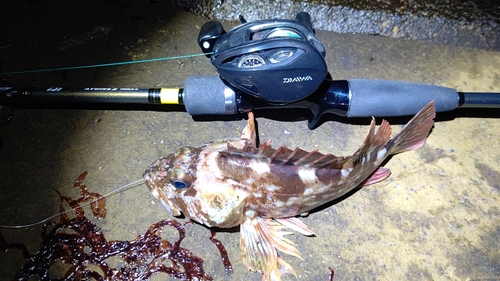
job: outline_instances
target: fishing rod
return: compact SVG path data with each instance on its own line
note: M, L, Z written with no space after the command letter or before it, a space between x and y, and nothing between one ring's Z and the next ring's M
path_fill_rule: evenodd
M204 24L198 36L198 44L214 66L220 76L195 76L187 78L183 88L135 88L91 87L78 89L57 87L41 88L28 88L0 87L0 104L14 104L34 102L53 103L98 103L183 105L189 115L233 115L259 109L298 108L307 109L312 112L308 122L309 129L314 128L322 115L326 113L331 113L345 117L379 117L402 116L415 114L427 103L434 99L437 112L450 111L459 108L500 108L500 93L457 92L454 88L398 81L361 79L333 80L327 78L328 73L325 58L325 49L314 33L309 14L302 12L297 14L295 20L264 20L247 23L244 18L240 17L242 24L226 32L219 21L210 21Z

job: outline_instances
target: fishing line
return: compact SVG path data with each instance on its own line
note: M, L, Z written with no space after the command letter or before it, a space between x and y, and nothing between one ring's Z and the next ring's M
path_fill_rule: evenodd
M54 215L40 221L29 224L23 225L16 225L12 226L8 225L0 225L0 228L9 229L16 229L27 228L31 227L47 222L56 217L69 212L73 211L73 208L71 208L67 210ZM118 193L132 188L133 187L137 186L145 180L141 179L140 179L135 181L118 188L102 196L102 198L106 198L110 196L114 195ZM98 201L100 199L96 199L81 205L82 208L88 206L93 203Z
M34 70L28 70L5 72L0 72L0 75L25 74L30 73L50 72L53 71L59 71L81 69L104 67L114 66L136 64L170 60L179 59L183 59L201 56L205 56L213 53L197 53L199 54L194 54L175 56L148 59L136 60L132 61L118 62L98 64L87 65L64 67L50 68Z

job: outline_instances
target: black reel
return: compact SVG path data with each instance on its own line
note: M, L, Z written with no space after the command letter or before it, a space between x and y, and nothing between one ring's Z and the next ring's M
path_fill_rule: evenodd
M226 33L220 23L215 21L208 22L201 28L198 40L200 46L204 52L213 52L210 58L220 76L231 85L245 93L275 103L288 103L303 99L315 91L323 82L327 74L327 67L324 59L325 50L321 42L315 37L309 14L302 12L297 15L295 20L265 20L246 23L242 19L243 23Z

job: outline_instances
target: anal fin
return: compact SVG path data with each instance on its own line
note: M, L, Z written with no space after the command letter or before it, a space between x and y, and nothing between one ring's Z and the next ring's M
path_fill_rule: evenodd
M365 186L369 185L382 181L388 177L389 177L391 173L390 169L382 167L379 167L376 171L371 174L361 185L361 186Z
M315 233L307 227L307 225L297 218L293 217L289 217L291 218L286 218L274 219L285 226L302 234L306 236L310 236L315 235Z

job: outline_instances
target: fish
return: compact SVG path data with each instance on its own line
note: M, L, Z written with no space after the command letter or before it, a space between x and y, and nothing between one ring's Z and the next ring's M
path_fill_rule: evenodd
M153 162L144 172L144 179L152 195L160 201L168 212L174 216L184 216L208 227L229 228L240 226L240 248L244 265L251 271L261 272L263 276L262 280L281 280L282 275L289 274L297 275L293 268L283 259L280 252L302 259L295 243L286 237L293 230L307 236L316 235L298 216L345 195L354 189L382 181L390 175L390 170L380 165L391 155L420 148L425 142L433 126L435 114L435 102L431 101L418 112L393 139L390 123L383 119L377 131L375 121L373 117L365 140L360 147L352 156L340 157L330 154L322 154L316 150L308 152L300 148L291 149L286 146L272 148L270 139L257 147L255 126L253 113L248 113L248 122L240 138L226 139L212 142L196 147L183 147L175 153L164 156Z

